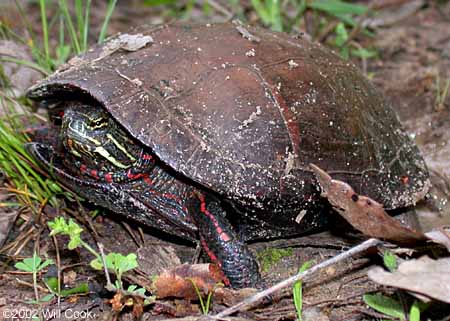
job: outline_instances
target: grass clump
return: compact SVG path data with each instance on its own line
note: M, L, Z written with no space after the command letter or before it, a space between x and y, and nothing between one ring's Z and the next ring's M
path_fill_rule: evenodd
M61 0L55 1L43 0L39 0L38 3L40 15L40 31L41 37L37 36L22 6L16 0L16 7L21 16L26 27L26 31L27 37L17 35L4 24L1 24L0 35L3 38L13 39L27 45L29 47L35 62L14 59L13 57L2 57L1 60L13 62L29 66L46 74L50 73L56 69L60 64L65 63L70 56L77 55L83 53L88 49L91 24L91 14L92 0ZM111 17L118 0L108 0L107 7L100 30L96 41L100 43L104 41Z
M8 191L16 194L18 202L16 205L24 205L28 206L32 209L36 209L36 202L42 207L48 202L53 206L57 206L58 202L55 196L58 194L66 194L58 183L44 174L39 168L35 161L27 152L24 147L25 143L29 142L29 138L24 123L29 125L36 124L36 117L31 114L20 114L15 111L15 101L7 96L0 94L0 105L9 109L4 111L6 116L0 120L0 165L4 174L8 179Z

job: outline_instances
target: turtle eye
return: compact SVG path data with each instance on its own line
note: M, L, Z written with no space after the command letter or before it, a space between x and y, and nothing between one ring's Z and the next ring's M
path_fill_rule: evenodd
M91 121L91 126L93 129L97 129L108 126L107 125L107 119L105 118L99 118Z

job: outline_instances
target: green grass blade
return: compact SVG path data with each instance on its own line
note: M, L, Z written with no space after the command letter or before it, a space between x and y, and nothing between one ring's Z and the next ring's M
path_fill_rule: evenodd
M102 43L104 40L106 36L107 29L111 17L117 2L117 0L109 0L108 5L107 12L99 35L98 42L98 43Z
M46 0L40 0L39 5L40 3L41 20L43 36L44 48L44 52L46 63L48 64L50 60L49 43L48 28L46 12Z
M80 42L82 43L82 37L84 33L84 29L85 25L84 23L83 6L83 0L75 0L75 14L77 26L78 33L78 37L81 41ZM80 48L83 52L84 51L82 47Z
M300 321L302 321L303 302L302 289L302 280L299 280L294 283L293 288L293 298L295 309L296 307L297 319ZM303 263L301 267L299 269L298 273L302 273L309 269L312 265L313 263L312 261L308 261L304 263Z
M279 32L283 31L283 26L281 12L281 4L279 0L269 0L270 2L271 25L271 29L275 31L279 31Z
M82 38L82 45L83 51L86 51L87 50L88 42L89 30L90 12L91 4L91 0L87 0L85 9L84 24Z
M45 69L43 68L39 65L30 61L26 60L19 59L11 57L3 56L1 58L0 56L0 61L10 62L25 66L29 67L38 71L42 73L43 75L48 76L49 74L49 72Z
M258 15L261 19L264 25L269 25L271 21L270 16L266 8L262 3L261 0L251 0L252 5Z
M317 0L315 1L310 1L308 4L309 7L313 9L325 12L332 15L340 15L347 14L358 15L362 15L366 13L369 7L363 5L357 4L353 4L338 0Z
M80 46L79 44L78 35L74 27L74 25L70 14L68 8L67 1L65 0L60 0L59 3L60 9L64 15L65 21L67 25L70 37L76 54L82 53L81 52Z

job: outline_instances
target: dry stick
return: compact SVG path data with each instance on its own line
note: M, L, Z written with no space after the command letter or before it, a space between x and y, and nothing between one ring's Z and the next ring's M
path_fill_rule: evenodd
M61 275L62 277L61 268L61 262L59 248L57 239L55 235L53 235L52 238L54 243L56 255L57 275L57 292L58 290L57 301L58 307L60 307L61 299Z
M215 319L220 319L230 315L236 312L244 309L279 290L292 285L297 281L301 280L310 275L324 268L349 258L372 247L377 246L383 242L378 239L371 238L360 244L332 258L314 266L311 268L301 273L295 275L278 283L273 286L250 297L231 307L226 309L210 318Z
M107 283L105 288L109 291L114 291L114 288L112 282L111 284L111 279L109 273L106 262L106 259L104 251L104 247L102 243L98 242L97 241L97 245L99 249L101 259L104 269L105 276Z

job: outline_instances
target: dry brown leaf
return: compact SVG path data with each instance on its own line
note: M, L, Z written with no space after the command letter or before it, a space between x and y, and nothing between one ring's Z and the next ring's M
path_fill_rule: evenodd
M332 179L330 175L315 165L311 164L310 165L315 174L322 189L322 196L326 197L335 210L351 224L356 229L368 236L403 244L412 243L419 241L423 241L427 239L424 234L404 226L400 222L388 215L381 204L368 197L359 195L355 192L351 186L344 182Z
M183 264L174 268L166 270L159 275L153 282L153 288L154 292L158 298L172 297L176 297L188 299L197 299L198 296L193 285L193 281L201 293L206 294L213 290L222 280L222 275L220 270L215 264L195 264L191 265L187 264Z
M436 229L426 233L425 234L428 238L435 242L445 246L447 249L449 253L450 251L450 228L446 228L442 227L443 228Z
M368 272L369 278L375 282L384 285L403 289L431 298L448 303L450 303L450 258L442 258L437 260L433 260L425 256L418 259L406 261L400 264L397 271L391 273L386 271L380 267L376 267Z

